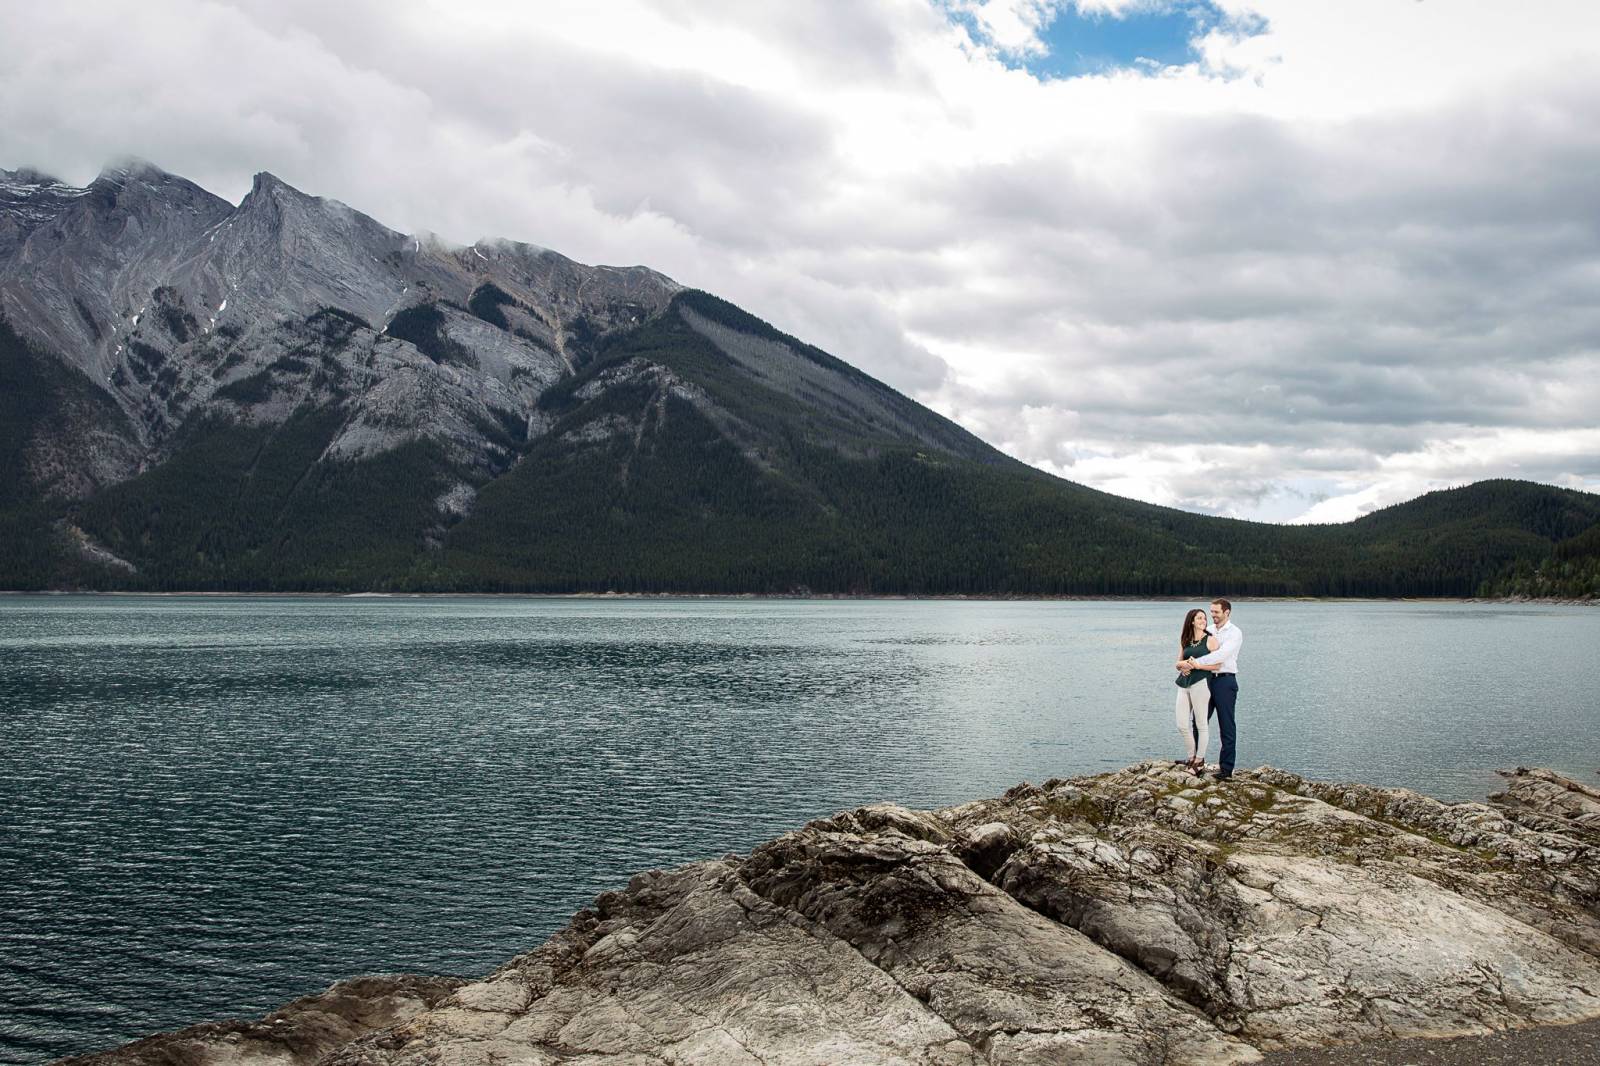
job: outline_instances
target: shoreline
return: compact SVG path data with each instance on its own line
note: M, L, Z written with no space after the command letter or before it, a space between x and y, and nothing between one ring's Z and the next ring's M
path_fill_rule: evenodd
M1203 596L1176 595L1000 594L930 594L618 592L365 592L250 590L157 591L61 589L29 590L0 589L0 597L25 597L268 598L337 599L411 599L642 600L865 602L1168 602L1177 603L1202 602ZM1393 603L1515 605L1600 607L1600 599L1575 599L1520 597L1395 597L1235 596L1229 597L1241 603Z

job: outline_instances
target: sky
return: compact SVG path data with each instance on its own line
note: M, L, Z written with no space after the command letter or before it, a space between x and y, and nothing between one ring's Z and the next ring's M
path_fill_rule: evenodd
M1600 4L1581 0L1043 0L340 0L144 0L140 3L0 4L0 61L0 168L33 165L79 185L127 154L145 158L237 203L261 169L313 194L337 198L402 231L527 240L589 263L644 264L723 297L866 370L1020 459L1082 484L1192 511L1279 522L1346 520L1433 489L1510 476L1600 492Z

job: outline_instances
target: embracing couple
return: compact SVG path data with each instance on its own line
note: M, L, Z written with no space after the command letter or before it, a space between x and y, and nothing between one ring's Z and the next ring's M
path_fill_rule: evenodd
M1209 720L1214 714L1219 724L1221 746L1218 769L1213 775L1218 781L1231 779L1235 763L1235 710L1238 692L1237 663L1243 640L1242 631L1231 622L1232 603L1221 598L1211 601L1209 619L1205 610L1191 609L1185 616L1179 642L1176 713L1177 727L1186 744L1189 757L1173 761L1197 774L1203 772L1209 739Z

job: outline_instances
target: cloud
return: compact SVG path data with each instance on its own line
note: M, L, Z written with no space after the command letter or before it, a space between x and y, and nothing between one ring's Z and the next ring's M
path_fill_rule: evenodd
M1439 488L1453 487L1488 477L1513 477L1592 489L1600 474L1600 429L1576 429L1554 433L1519 430L1478 431L1451 438L1436 438L1414 451L1389 455L1380 459L1384 479L1360 485L1346 484L1344 493L1321 500L1296 519L1302 523L1343 522Z
M1048 49L1040 33L1067 4L1064 0L956 0L949 5L951 11L970 20L980 39L1004 55L1025 56L1042 54Z
M236 200L261 168L404 229L528 240L590 262L643 263L721 295L889 381L1026 461L1093 486L1187 508L1279 520L1345 515L1447 482L1512 475L1600 489L1589 428L1600 405L1600 67L1600 10L1587 3L1530 2L1512 20L1497 5L1223 0L1191 63L1044 80L1016 68L1066 6L1050 0L922 0L755 5L727 0L552 0L539 4L152 0L130 21L111 3L0 8L0 34L25 43L0 72L0 167L31 163L81 182L112 156L135 152ZM1173 4L1076 0L1079 15L1102 18L1175 10Z

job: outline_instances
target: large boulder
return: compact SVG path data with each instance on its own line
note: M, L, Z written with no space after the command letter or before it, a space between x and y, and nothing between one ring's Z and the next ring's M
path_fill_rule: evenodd
M999 798L926 813L880 804L820 820L740 856L638 875L624 889L604 894L541 947L392 1021L316 1043L251 1044L254 1060L353 1066L541 1064L817 1064L1238 1063L1258 1061L1263 1051L1407 1037L1454 1036L1600 1018L1600 793L1545 770L1516 770L1489 804L1444 804L1405 790L1319 783L1265 767L1217 784L1163 763L1145 763L1108 775L1019 786ZM149 1040L96 1059L155 1065ZM192 1064L232 1061L211 1051L158 1059Z

